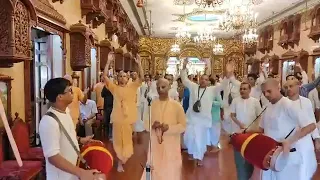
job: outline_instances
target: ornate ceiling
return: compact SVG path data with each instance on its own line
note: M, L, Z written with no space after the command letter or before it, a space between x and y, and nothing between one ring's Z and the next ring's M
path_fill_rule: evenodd
M139 12L147 10L145 14L150 15L147 11L151 10L152 14L152 18L151 20L153 24L154 37L165 37L167 38L174 37L179 27L184 25L184 20L190 26L190 30L193 34L197 32L199 28L199 24L203 23L207 23L209 20L211 25L218 24L218 20L224 12L227 6L222 6L219 8L207 8L204 10L209 10L212 12L206 12L207 16L204 16L204 13L201 13L202 10L194 3L194 0L187 0L190 5L185 6L185 14L183 13L184 9L182 5L174 5L174 1L183 1L181 0L168 0L164 1L154 0L143 0L146 2L144 8L145 9L139 8L135 6L129 5L131 3L122 3L125 10L132 12L137 11ZM273 10L276 14L281 13L287 13L296 6L303 7L304 5L303 0L255 0L257 5L254 7L254 11L259 13L258 19L257 17L258 22L263 23L267 20L273 15ZM216 36L224 38L229 37L235 33L233 32L225 32L217 29L214 32ZM132 22L136 22L140 21L144 26L145 22L145 17L139 13L139 16L129 16ZM242 0L224 0L226 1L230 1L230 3L237 3ZM136 29L144 29L136 24ZM135 5L137 0L128 0L131 1L135 1L134 3ZM150 16L146 19L150 20ZM137 18L142 18L138 21Z

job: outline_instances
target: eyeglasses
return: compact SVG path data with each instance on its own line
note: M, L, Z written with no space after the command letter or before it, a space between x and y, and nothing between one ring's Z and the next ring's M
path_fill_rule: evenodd
M71 86L69 89L68 89L64 92L63 93L63 94L70 93L68 92L73 93L72 88Z

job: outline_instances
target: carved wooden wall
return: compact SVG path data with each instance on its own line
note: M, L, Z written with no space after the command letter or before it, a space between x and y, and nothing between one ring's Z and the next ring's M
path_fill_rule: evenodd
M258 42L258 49L261 53L265 53L265 52L269 53L273 48L273 35L274 31L273 26L270 25L265 27L260 30Z
M70 51L71 55L70 59L70 63L72 70L76 71L80 71L87 67L91 67L91 48L92 48L94 44L93 33L89 28L80 21L78 23L71 26L70 27Z
M19 0L15 1L7 0L0 0L0 25L0 67L12 67L14 63L31 60L30 44L31 40L31 27L33 23L32 21L37 21L36 12L32 2L29 0Z
M107 39L104 40L99 43L100 51L100 71L103 71L108 60L108 56L112 49L112 47L110 41Z
M300 40L300 32L301 18L301 14L297 14L295 15L291 15L281 21L280 26L280 39L278 43L278 45L285 49L288 49L289 45L292 48L294 48L295 43L297 46Z
M320 36L320 4L316 6L315 6L311 13L311 22L310 35L309 33L308 37L314 40L315 41L319 40Z
M243 44L239 41L233 40L223 40L219 43L224 46L224 55L212 55L212 49L204 46L199 47L194 44L187 44L181 47L180 53L176 54L171 52L170 50L175 41L174 39L157 38L153 38L141 37L139 43L139 53L142 58L143 67L146 71L148 69L151 74L155 74L157 71L162 73L166 70L167 62L168 58L174 56L179 58L186 57L198 57L199 59L210 58L211 62L211 67L212 73L220 74L224 72L225 65L228 60L233 60L237 63L236 72L238 75L243 76L244 58Z

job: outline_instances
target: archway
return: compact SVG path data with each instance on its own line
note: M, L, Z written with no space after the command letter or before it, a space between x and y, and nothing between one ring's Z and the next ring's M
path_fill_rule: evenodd
M182 68L182 64L184 59L187 58L189 59L189 62L187 66L188 72L188 74L192 74L195 75L200 74L204 74L205 69L206 65L206 62L202 60L201 53L198 49L194 48L186 47L188 48L182 48L181 53L177 54L169 52L167 54L167 64L166 73L176 75L179 73Z
M188 74L196 75L199 74L204 74L205 72L206 63L198 58L199 57L182 57L181 59L177 59L179 58L175 56L172 56L168 58L167 63L166 73L169 74L171 74L175 76L178 75L178 74L182 68L182 64L184 59L187 58L189 59L189 62L187 66Z

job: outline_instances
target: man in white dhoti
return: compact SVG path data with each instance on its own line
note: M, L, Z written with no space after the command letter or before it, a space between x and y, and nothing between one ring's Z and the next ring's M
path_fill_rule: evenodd
M240 90L239 92L241 82L236 79L234 73L235 65L234 67L234 62L229 62L226 67L226 75L219 86L221 86L216 88L223 91L223 117L222 126L225 131L229 134L231 134L234 132L233 129L233 122L230 117L230 106L233 99L240 96Z
M249 83L245 82L242 82L240 86L240 94L241 96L234 99L233 100L231 106L231 119L232 119L234 124L235 124L234 128L234 132L241 132L241 130L246 129L260 114L262 110L261 107L260 102L255 98L250 96L251 87ZM242 156L240 152L234 151L234 155L237 172L237 179L240 180L247 180L251 177L253 170L253 166L246 161Z
M211 109L214 97L217 92L214 86L208 87L209 83L209 78L206 74L201 76L199 85L193 82L188 79L186 70L186 66L188 62L188 59L184 59L183 68L181 72L181 78L182 82L190 91L190 101L189 99L190 106L187 112L187 127L184 136L184 141L186 146L188 150L188 154L194 158L197 162L197 166L203 166L202 162L204 155L207 150L208 136L208 131L210 127L211 129L212 124Z
M266 110L262 117L260 124L260 131L279 142L282 142L284 153L289 154L288 163L282 171L278 172L270 170L266 171L261 171L262 180L298 180L311 179L305 177L306 171L303 165L304 160L302 154L304 151L303 145L306 141L311 139L310 136L308 137L316 127L315 123L309 118L305 118L306 115L297 110L293 105L292 101L287 98L282 96L280 92L279 86L279 82L273 79L267 79L262 85L262 90L265 96L270 102L271 104L268 105ZM296 152L290 152L290 149L294 147L296 148ZM288 139L285 137L289 135ZM291 130L293 132L290 134Z
M140 109L141 111L139 112L141 115L142 122L144 119L144 115L145 113L148 109L148 102L147 97L149 96L147 96L150 90L151 86L151 78L149 74L145 74L144 79L145 81L143 82L141 87L140 88Z
M151 116L152 130L149 129L149 119L144 120L145 124L145 128L151 133L152 154L148 154L148 162L150 162L153 167L151 171L152 180L182 180L182 161L180 141L180 136L184 131L186 127L186 118L182 106L176 101L168 97L168 92L170 88L169 82L165 78L160 78L157 82L157 87L159 95L159 98L153 101L151 105ZM146 180L146 173L144 172L142 176L141 180Z
M137 120L134 124L134 132L138 139L138 143L142 142L141 141L141 134L145 129L143 124L142 117L140 112L141 112L143 107L141 105L141 89L140 91L141 85L137 90L136 98L137 112ZM132 82L134 82L138 79L138 75L137 72L132 72L131 75Z
M177 101L179 101L179 94L177 90L177 86L175 82L177 81L174 80L174 76L170 74L166 74L164 78L168 80L170 84L169 97Z

